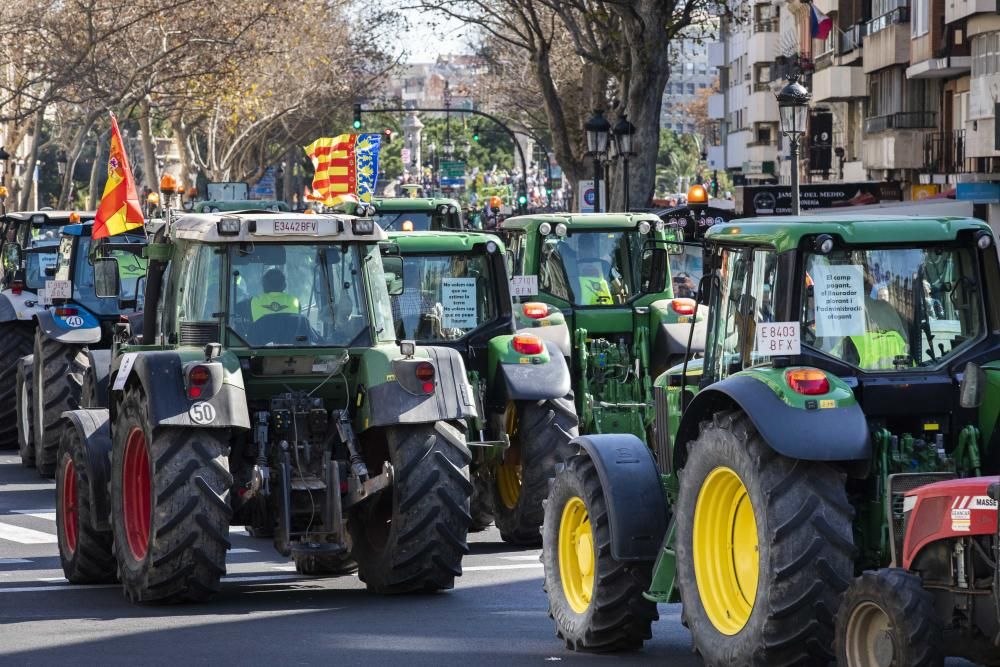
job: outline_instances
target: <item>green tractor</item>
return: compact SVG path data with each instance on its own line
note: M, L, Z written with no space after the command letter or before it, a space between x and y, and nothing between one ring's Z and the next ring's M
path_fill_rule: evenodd
M292 557L303 574L343 574L355 569L373 593L408 593L452 588L466 551L471 486L465 424L476 416L474 394L458 351L397 341L378 242L386 239L364 204L345 214L312 215L259 212L184 215L145 248L148 260L142 344L117 345L111 366L109 407L64 412L57 472L57 534L65 577L76 584L120 580L127 597L135 601L203 600L219 590L232 525L247 525L257 536L270 535L279 554ZM94 259L100 295L117 298L119 271L115 257Z
M840 218L742 219L713 226L706 236L709 270L699 286L699 300L709 307L706 356L661 374L655 382L656 437L653 452L630 434L578 437L579 451L556 477L547 502L543 529L545 584L558 634L571 648L595 650L634 648L650 637L657 602L683 602L682 617L702 658L710 665L824 664L833 659L834 620L841 597L855 573L900 562L906 492L929 482L996 471L1000 465L1000 372L994 364L1000 353L1000 276L994 238L985 222L963 218Z
M374 198L372 202L376 212L376 221L386 232L399 231L460 231L468 228L463 221L460 202L449 198L406 198Z
M556 343L571 362L574 390L582 433L631 433L646 440L654 423L653 380L659 373L684 360L686 354L701 354L704 337L705 311L690 298L675 298L671 289L665 246L679 237L677 231L653 214L544 214L509 218L500 225L508 241L510 268L517 284L516 295L526 300L514 308L520 327ZM651 267L656 266L660 275L652 276ZM658 285L651 287L649 280L655 276Z
M469 444L473 454L471 477L475 488L471 505L474 529L483 529L495 520L503 540L517 544L541 544L540 528L543 515L542 503L557 465L574 452L568 442L579 433L568 367L559 348L530 333L518 334L515 328L503 243L495 236L479 233L428 232L390 233L390 241L383 246L383 262L389 284L398 338L455 349L462 356L476 397L477 417L469 422Z

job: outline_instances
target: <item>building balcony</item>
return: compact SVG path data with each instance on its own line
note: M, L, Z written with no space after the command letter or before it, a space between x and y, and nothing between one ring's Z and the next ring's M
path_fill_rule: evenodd
M773 62L779 53L778 44L779 33L776 31L761 31L759 32L753 32L750 36L747 43L747 62L752 63ZM771 25L776 25L776 22L768 21L764 24Z
M708 101L708 117L712 120L723 120L725 117L725 95L720 93L709 96Z
M867 96L865 75L862 67L853 66L833 66L814 72L812 79L812 99L816 102L826 102L843 101Z
M912 79L951 78L971 72L971 56L945 56L940 58L930 58L914 64L906 69L906 79Z
M956 130L949 132L933 132L924 136L924 166L931 174L953 174L964 173L966 168L965 145L965 130Z
M937 127L937 112L931 111L919 111L915 112L899 112L891 114L865 118L864 129L865 134L874 134L895 129L932 129Z
M868 73L891 66L902 64L909 64L910 50L909 9L904 7L900 7L882 16L867 23L867 35L863 38L864 58L864 72Z
M779 116L776 99L773 93L768 88L766 92L755 92L751 94L748 100L747 105L746 117L745 121L747 125L752 125L755 123L775 123L779 121Z
M728 65L726 58L726 47L725 42L714 42L707 45L708 63L710 67L720 68L725 67Z
M945 7L945 21L948 25L953 22L962 20L974 14L983 13L997 14L998 6L997 0L946 0Z
M707 150L707 157L708 167L712 169L726 169L726 160L725 147L721 145L718 146L709 146Z

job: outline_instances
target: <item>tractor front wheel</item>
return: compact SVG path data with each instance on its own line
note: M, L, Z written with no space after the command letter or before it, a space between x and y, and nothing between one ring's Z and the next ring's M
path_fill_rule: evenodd
M461 576L461 559L469 550L466 540L470 522L469 507L472 486L467 476L471 457L462 432L450 424L439 423L387 427L381 440L369 435L364 443L368 468L374 473L381 469L382 461L389 459L395 472L392 487L351 509L348 520L352 541L352 554L359 566L359 576L372 593L389 594L432 591L453 588L455 576Z
M713 421L703 423L698 439L689 445L688 460L681 471L676 517L677 581L683 601L683 618L706 665L768 665L821 664L832 660L833 620L841 596L853 573L852 509L847 499L843 474L828 464L795 460L777 454L765 443L744 413L736 411L715 414Z
M21 359L18 363L16 375L16 423L19 452L22 465L26 467L35 467L35 453L32 430L32 399L33 363L30 355Z
M578 421L572 396L541 401L509 403L503 415L503 426L510 440L510 446L504 454L504 460L493 470L494 490L493 505L496 525L504 541L514 544L533 546L541 543L540 529L544 518L542 502L548 495L550 480L556 475L556 467L576 452L570 441L578 435Z
M17 415L16 410L17 372L20 360L23 356L32 354L33 322L8 321L0 324L0 449L12 448L18 445Z
M225 566L230 516L229 495L233 480L228 469L228 443L221 430L194 428L159 428L154 432L149 421L145 396L139 387L129 387L115 417L112 459L112 519L115 551L125 595L134 602L203 601L218 591Z
M930 667L944 664L940 647L941 629L931 593L922 587L921 578L902 569L882 569L877 571L867 571L853 581L845 594L836 621L836 641L837 663L843 667L888 667L899 665L910 667Z
M635 649L651 636L651 624L658 616L655 604L645 599L642 594L650 586L653 562L618 562L613 559L606 496L614 490L602 488L595 465L585 453L570 458L563 470L555 477L544 511L543 542L544 587L548 595L550 616L555 620L558 635L572 650L609 651Z
M54 475L58 450L60 442L59 429L55 427L63 412L79 408L84 377L90 364L86 349L78 345L61 343L48 337L39 328L36 332L34 344L32 391L32 430L34 437L36 468L41 476L50 478Z

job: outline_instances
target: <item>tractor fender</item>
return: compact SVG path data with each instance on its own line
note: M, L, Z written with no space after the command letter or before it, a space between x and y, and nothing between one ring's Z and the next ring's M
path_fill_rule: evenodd
M110 498L109 485L111 477L111 457L112 445L109 410L103 409L82 409L64 412L62 416L64 421L63 428L72 428L76 430L85 449L86 453L88 480L88 487L85 491L90 499L90 506L94 509L91 515L94 529L102 531L110 530Z
M112 351L108 349L102 350L96 350L88 348L87 354L95 384L94 388L97 405L108 406L108 379L110 370Z
M681 469L686 458L687 444L698 437L701 422L710 419L716 412L736 408L745 413L768 445L778 453L790 458L814 461L850 461L869 460L871 456L871 444L868 424L860 405L855 403L848 406L820 409L801 409L788 405L768 386L751 376L736 375L714 384L698 393L683 413L674 444L674 469Z
M120 399L122 390L131 383L140 383L145 393L151 423L156 426L203 428L251 428L245 389L238 359L231 353L227 352L209 362L199 350L187 350L185 354L175 350L129 352L115 360L116 366L109 375L110 403L113 413ZM203 365L210 371L210 380L202 390L202 397L188 398L186 383L186 368L194 365ZM118 380L120 373L125 373L125 379Z
M17 321L30 321L40 313L45 312L46 308L38 302L38 297L34 292L23 291L19 294L14 294L11 289L0 291L0 322Z
M69 316L56 316L53 310L44 310L37 314L38 329L46 337L66 344L83 345L90 345L100 342L101 336L100 322L84 308L77 308L78 314Z
M571 392L571 379L569 369L559 347L550 341L545 343L550 357L547 362L539 364L498 363L495 384L501 395L497 400L500 405L509 400L544 400L564 397Z
M459 352L448 347L419 346L420 356L410 359L398 358L390 361L388 370L391 374L380 382L358 387L358 407L367 406L367 415L361 426L361 431L372 427L405 424L431 423L444 420L459 421L477 418L477 411L474 391L469 383L464 363ZM415 375L415 366L428 361L435 367L435 388L432 394L423 394ZM375 379L373 371L384 361L372 359L372 367L363 373L370 381ZM377 354L378 350L370 350L369 354Z
M612 557L617 561L654 561L657 557L668 527L667 505L660 475L651 451L640 439L630 434L581 435L570 442L579 447L592 459L597 470L608 511Z
M555 344L557 352L568 359L572 354L571 338L569 329L565 322L562 322L547 326L518 327L517 333L530 333L546 341L547 345ZM554 352L550 346L550 354Z
M657 332L654 344L652 359L664 359L688 354L688 342L691 335L691 323L673 323L661 322ZM706 328L707 318L703 318L694 323L694 332L691 342L690 353L695 354L700 354L704 352L706 336Z

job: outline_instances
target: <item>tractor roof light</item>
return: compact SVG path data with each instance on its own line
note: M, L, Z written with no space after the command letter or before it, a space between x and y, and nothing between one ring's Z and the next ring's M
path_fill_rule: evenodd
M689 206L698 205L707 205L709 200L707 191L703 185L699 184L695 184L690 187L687 194L687 202Z
M239 218L233 217L222 217L217 222L217 233L220 235L239 235L241 228L241 222Z
M638 223L638 230L640 234L644 235L649 233L651 226L649 222L645 220Z
M489 254L494 254L498 251L498 247L496 243L492 241L488 241L486 245L486 249Z
M559 222L555 227L555 232L557 236L561 237L565 237L568 233L568 228L566 224Z
M512 344L513 349L520 354L529 355L541 354L544 350L544 345L541 339L531 334L517 334L513 337Z
M414 225L411 220L407 220L402 223L401 230L404 232L412 232L414 229Z
M544 236L550 234L552 230L551 224L547 222L542 222L538 228L539 233Z
M785 376L790 388L797 393L804 395L816 395L825 394L830 391L829 381L826 376L820 369L799 368L786 371Z
M690 298L675 298L671 300L671 307L673 311L679 315L691 315L695 314L697 306L695 300Z
M834 248L834 238L828 234L819 234L814 240L814 249L816 253L823 255L829 254Z
M976 233L976 245L981 250L985 250L992 246L993 240L989 232L985 230L981 230Z
M80 214L75 211L69 213L69 223L74 224L80 223L81 219Z

